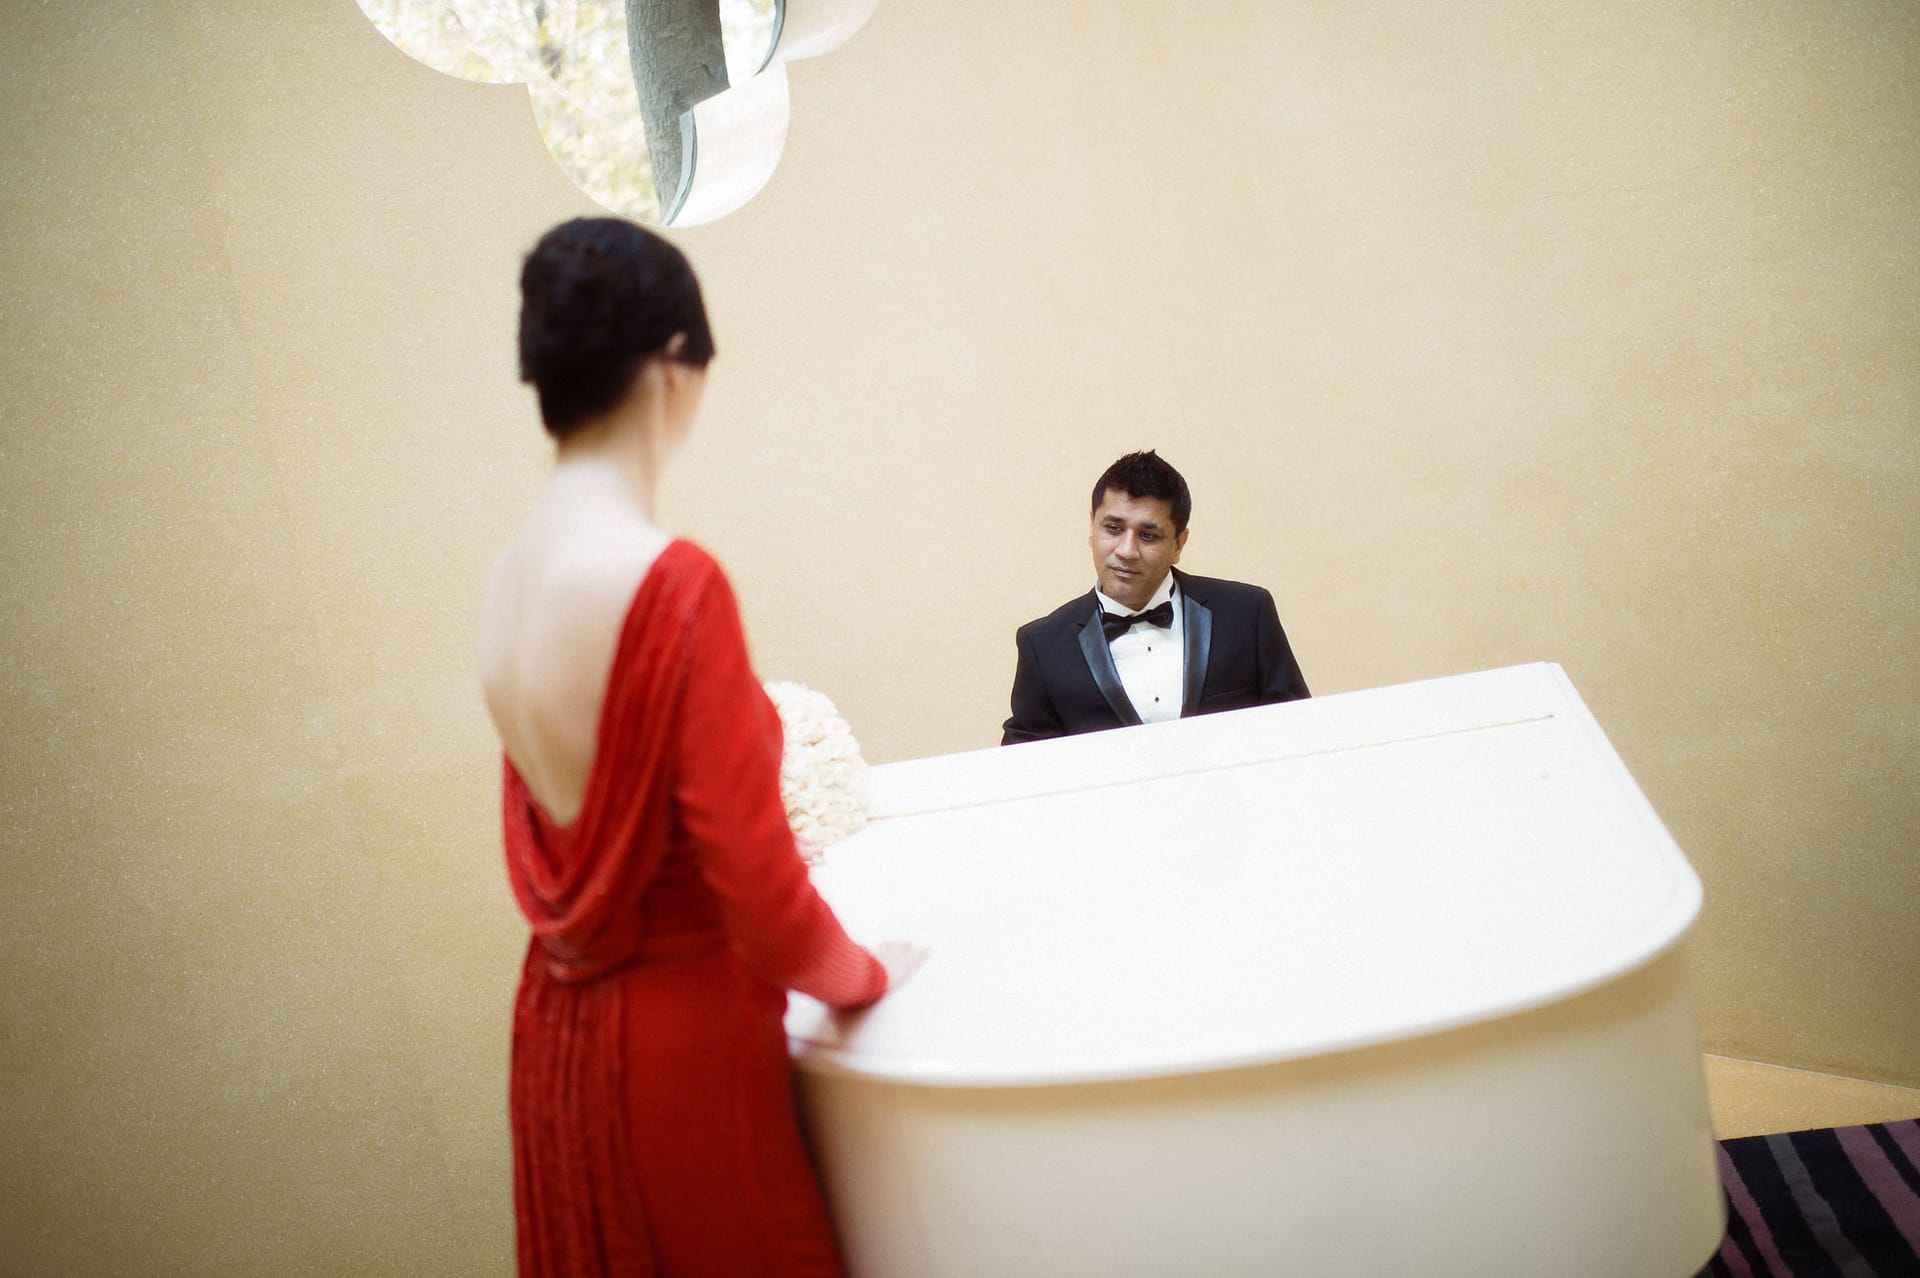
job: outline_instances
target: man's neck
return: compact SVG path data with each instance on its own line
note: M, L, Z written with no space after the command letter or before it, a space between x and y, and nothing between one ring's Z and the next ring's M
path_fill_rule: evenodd
M1094 591L1097 600L1104 611L1121 615L1127 615L1148 610L1171 598L1175 588L1175 580L1171 570L1149 599L1138 609L1129 607L1113 599L1096 586Z

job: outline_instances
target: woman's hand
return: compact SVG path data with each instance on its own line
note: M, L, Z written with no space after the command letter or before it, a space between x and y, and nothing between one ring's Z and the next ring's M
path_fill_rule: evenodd
M872 947L872 953L884 968L887 978L886 990L889 994L906 982L924 963L929 953L927 948L902 940L884 940Z

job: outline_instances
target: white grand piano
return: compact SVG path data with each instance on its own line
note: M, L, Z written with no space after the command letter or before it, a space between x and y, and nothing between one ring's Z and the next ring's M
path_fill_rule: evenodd
M831 849L815 880L855 936L911 938L932 948L925 968L868 1013L839 1016L796 994L788 1016L805 1121L855 1278L1165 1275L1530 1275L1683 1278L1707 1262L1723 1234L1723 1206L1682 942L1701 908L1701 884L1562 671L1533 665L1072 738L886 765L872 771L872 824Z

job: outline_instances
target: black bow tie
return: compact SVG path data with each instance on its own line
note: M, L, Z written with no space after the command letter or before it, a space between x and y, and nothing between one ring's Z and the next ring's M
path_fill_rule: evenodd
M1145 623L1164 628L1170 628L1173 620L1173 607L1170 599L1156 607L1140 613L1124 615L1103 611L1102 616L1103 631L1108 642L1125 633L1136 623Z

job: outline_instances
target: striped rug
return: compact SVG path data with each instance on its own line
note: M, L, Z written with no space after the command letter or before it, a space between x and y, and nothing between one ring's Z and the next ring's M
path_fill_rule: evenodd
M1920 1278L1920 1121L1916 1120L1730 1139L1720 1142L1720 1166L1729 1206L1729 1234L1702 1278Z

